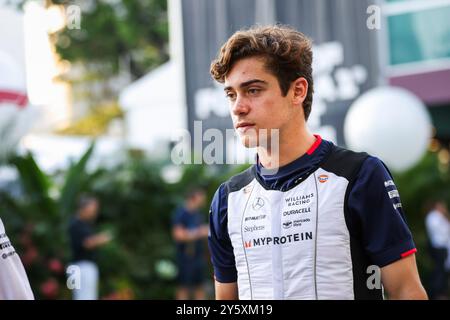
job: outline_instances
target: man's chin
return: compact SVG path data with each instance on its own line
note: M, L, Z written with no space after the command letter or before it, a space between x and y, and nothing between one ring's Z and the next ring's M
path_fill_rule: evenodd
M258 146L258 139L255 139L255 137L252 137L244 135L239 138L241 138L241 142L244 147L249 148L254 148Z

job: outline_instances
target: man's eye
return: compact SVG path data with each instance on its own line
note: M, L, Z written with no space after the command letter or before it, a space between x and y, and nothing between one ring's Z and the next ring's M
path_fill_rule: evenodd
M260 89L256 88L250 88L249 90L248 88L248 93L252 95L256 94L260 92Z
M235 94L231 92L227 92L226 95L226 96L228 99L233 100L235 98Z

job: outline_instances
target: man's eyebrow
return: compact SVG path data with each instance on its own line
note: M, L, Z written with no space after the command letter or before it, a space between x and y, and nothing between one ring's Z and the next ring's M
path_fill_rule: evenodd
M263 80L257 79L253 79L248 81L247 81L240 84L239 86L240 88L244 88L249 86L255 83L258 83L267 84L267 82ZM232 86L228 86L224 88L224 91L227 91L232 89Z

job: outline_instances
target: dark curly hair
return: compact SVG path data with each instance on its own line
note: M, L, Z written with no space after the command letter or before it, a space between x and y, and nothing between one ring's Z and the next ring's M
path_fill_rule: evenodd
M302 33L290 27L281 25L272 25L270 26L258 26L243 30L238 31L231 36L225 44L221 47L219 55L211 64L210 72L213 78L220 83L224 83L226 76L236 62L240 59L259 56L265 59L265 68L276 77L283 95L286 96L290 86L293 81L300 77L306 78L308 85L307 95L302 105L306 121L310 115L313 96L312 57L312 41Z

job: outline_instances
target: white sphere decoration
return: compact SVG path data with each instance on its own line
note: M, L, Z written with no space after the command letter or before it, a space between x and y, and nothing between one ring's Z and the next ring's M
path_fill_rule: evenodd
M422 157L426 151L432 134L432 123L426 107L421 100L405 89L396 87L378 87L367 92L358 98L351 106L346 116L344 124L344 135L347 146L351 149L357 151L365 151L379 158L386 163L388 167L394 171L401 172L407 170L416 164Z

